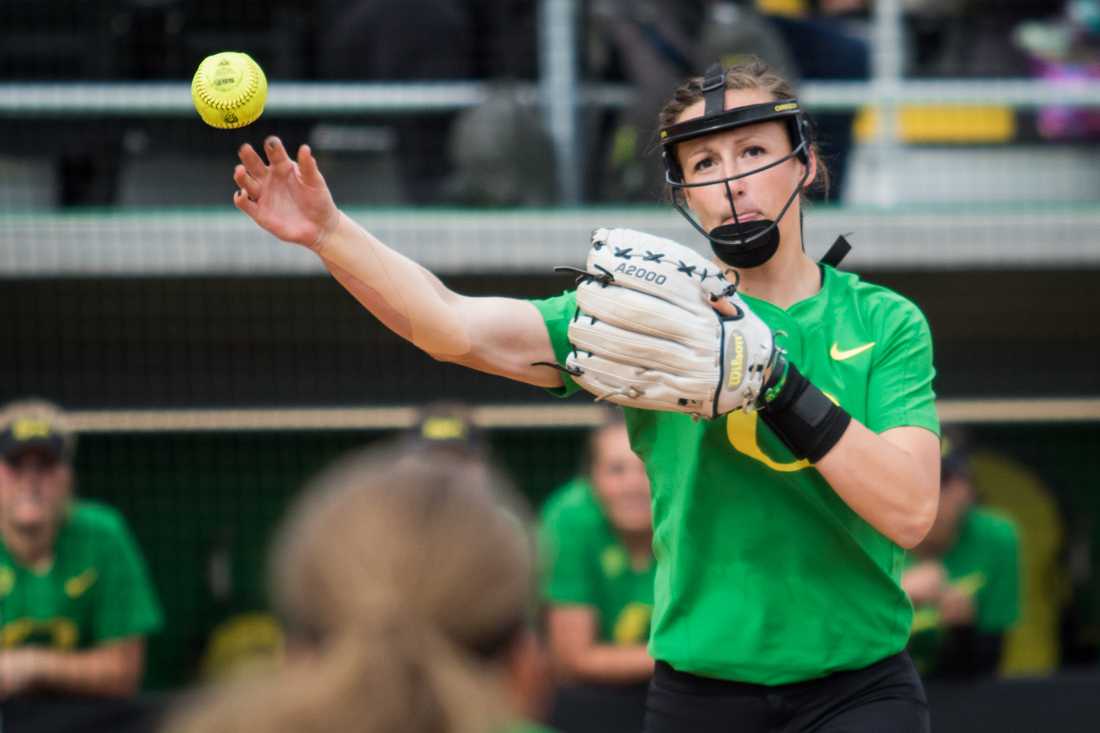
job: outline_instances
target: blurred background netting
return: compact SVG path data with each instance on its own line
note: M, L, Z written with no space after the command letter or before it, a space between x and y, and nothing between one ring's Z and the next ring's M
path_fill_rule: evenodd
M1100 621L1100 287L1100 4L1092 0L639 0L327 0L322 2L222 0L0 0L0 311L5 339L0 365L0 398L43 395L70 410L82 437L76 465L80 493L119 507L136 534L165 610L166 628L151 640L146 687L173 690L202 677L216 630L229 619L264 609L263 553L270 527L303 479L340 452L410 426L417 407L442 398L472 404L495 452L535 504L575 472L583 433L597 418L585 396L555 402L534 389L435 362L380 326L307 253L271 239L231 206L236 148L275 132L291 147L310 142L338 202L350 215L462 293L544 298L571 286L552 266L580 263L593 227L624 225L704 246L662 199L661 165L654 145L656 112L676 83L717 59L730 63L755 53L797 79L800 97L814 118L833 181L806 216L807 248L820 257L837 234L848 234L855 248L844 265L913 299L928 315L934 337L942 418L969 426L976 441L1033 473L1052 519L1035 531L1054 548L1039 576L1046 628L1019 642L1008 672L1046 675L1070 666L1095 667ZM264 115L247 129L224 131L204 127L190 104L189 79L202 57L221 50L247 51L265 69L271 86Z

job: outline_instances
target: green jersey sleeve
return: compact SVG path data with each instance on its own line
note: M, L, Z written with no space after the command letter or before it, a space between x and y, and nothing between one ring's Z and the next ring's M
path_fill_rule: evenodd
M162 624L162 615L145 565L137 545L122 519L116 516L105 528L109 530L104 536L97 567L99 573L97 609L93 626L94 643L137 636L145 636L158 630Z
M560 295L545 299L531 301L539 311L546 325L557 363L563 367L572 347L568 339L568 327L575 315L577 308L575 291L566 291ZM580 388L567 373L562 372L563 386L558 388L551 388L549 391L556 396L567 397L577 392Z
M939 425L932 382L935 374L931 334L925 317L915 305L896 295L888 304L888 309L879 338L880 348L876 346L875 357L868 379L868 394L867 427L876 433L903 426L923 427L939 435Z

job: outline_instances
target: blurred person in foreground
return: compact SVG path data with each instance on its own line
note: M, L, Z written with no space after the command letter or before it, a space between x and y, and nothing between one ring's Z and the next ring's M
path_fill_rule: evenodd
M912 552L901 583L914 605L915 613L909 651L925 679L995 676L1002 654L1005 634L1018 620L1020 609L1019 543L1015 524L1009 519L976 505L967 454L959 435L945 436L941 476L941 494L937 515L930 533Z
M44 400L22 400L0 408L0 657L0 698L41 691L91 695L129 696L138 690L143 674L146 637L159 629L163 619L141 555L121 515L101 503L73 499L75 436L60 409Z
M540 548L543 553L542 593L546 604L549 642L555 669L563 681L578 683L632 684L649 682L654 664L646 649L652 612L655 565L652 550L652 522L650 486L643 462L632 452L622 411L608 411L604 423L589 434L582 474L557 490L545 504L540 519Z
M484 461L429 447L408 445L357 452L336 464L311 483L288 514L271 556L275 607L285 621L288 636L286 665L275 674L222 688L170 723L169 730L190 733L261 731L265 733L318 731L500 733L541 730L521 719L535 717L545 693L543 668L529 619L533 588L533 552L518 502Z

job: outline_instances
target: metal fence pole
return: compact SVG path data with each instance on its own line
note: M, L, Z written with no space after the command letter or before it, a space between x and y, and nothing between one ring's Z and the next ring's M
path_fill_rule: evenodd
M558 177L559 203L566 205L577 205L581 198L581 138L579 125L578 58L579 51L577 5L576 0L540 0L539 25L540 97L549 133L554 143Z
M903 22L901 0L875 0L873 11L872 44L872 87L878 114L878 123L875 159L878 183L877 200L881 206L889 208L898 205L898 192L894 174L900 164L901 149L898 106L903 64Z

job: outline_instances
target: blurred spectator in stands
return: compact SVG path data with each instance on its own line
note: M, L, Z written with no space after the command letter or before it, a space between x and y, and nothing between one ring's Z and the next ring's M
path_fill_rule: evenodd
M459 113L449 133L448 158L453 169L444 184L442 196L446 201L457 204L484 207L525 206L545 206L555 203L557 178L553 144L536 111L521 101L516 89L506 85L493 88L483 103Z
M316 11L316 72L320 80L402 81L409 82L534 78L536 53L534 27L535 4L510 0L322 0ZM456 117L455 111L406 113L393 125L404 196L412 203L436 203L445 200L445 187L453 171L448 149L449 132Z
M547 607L547 626L554 667L565 682L627 684L647 682L654 667L646 649L652 605L655 564L652 552L652 524L649 483L643 463L631 450L621 411L609 412L606 423L590 432L583 474L558 490L545 505L541 515L540 543L543 553L543 594Z
M869 77L868 43L835 16L863 3L835 0L813 3L796 0L755 0L704 0L681 1L667 0L601 0L590 5L589 19L595 41L589 45L602 51L589 53L590 72L599 78L622 79L632 84L636 95L630 107L603 121L605 128L597 131L597 147L608 151L604 168L593 173L601 179L588 185L604 200L655 201L663 190L663 167L658 156L646 154L655 148L655 115L665 100L666 91L686 75L695 74L717 60L728 66L756 55L792 80L861 80ZM830 169L830 199L842 198L848 157L851 146L853 111L814 114L819 144Z
M849 19L865 16L869 0L755 0L756 7L777 31L789 50L798 73L803 81L864 81L870 78L870 51L865 31ZM814 197L843 201L848 163L853 142L853 125L855 110L813 113L818 144L829 171L829 191L816 191Z
M1005 634L1017 622L1020 610L1020 561L1016 525L1011 521L976 505L967 452L959 434L945 431L941 478L941 493L936 521L925 540L912 551L910 563L901 580L916 610L909 650L923 676L929 678L994 676L1002 655Z
M656 118L670 88L674 88L681 79L705 67L707 62L698 45L699 33L706 10L707 0L595 0L587 5L584 21L587 34L583 45L585 74L591 81L628 82L634 95L628 106L620 110L596 107L588 111L589 149L596 151L586 172L586 187L596 199L615 202L632 201L650 203L660 199L664 188L664 169L659 156L655 154Z
M1027 54L1016 41L1014 30L1023 22L1058 16L1067 0L905 0L904 4L913 33L912 73L917 76L1002 78L1031 76L1032 66Z
M1029 55L1036 76L1053 84L1100 78L1100 0L1069 0L1062 15L1048 21L1030 21L1017 26L1016 41ZM1059 140L1089 139L1100 137L1100 113L1096 109L1076 107L1048 107L1040 110L1037 121L1038 132L1045 138Z
M487 463L466 453L453 453L430 441L358 452L340 461L308 485L302 497L289 511L272 553L273 600L288 629L287 665L272 676L220 689L168 729L188 733L298 733L306 731L513 733L541 731L528 723L512 724L517 717L534 718L546 693L544 670L531 626L531 603L534 595L533 552L521 503Z
M59 408L39 399L8 403L0 412L0 626L0 698L40 691L101 695L131 695L139 688L144 666L145 638L161 627L161 613L139 551L120 514L105 505L73 498L75 436Z

